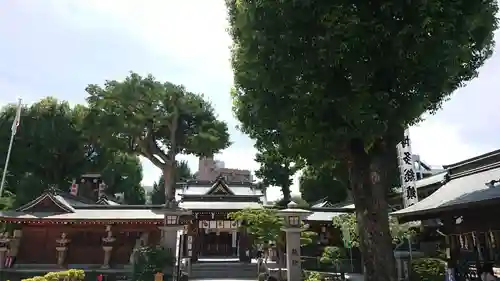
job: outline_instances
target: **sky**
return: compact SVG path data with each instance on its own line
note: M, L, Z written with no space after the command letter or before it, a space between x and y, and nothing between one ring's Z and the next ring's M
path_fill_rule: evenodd
M259 167L254 160L255 151L253 141L236 129L238 122L234 117L231 110L230 90L232 83L229 48L231 41L226 31L227 25L224 0L145 0L139 1L119 0L83 0L63 1L51 0L39 1L19 0L15 1L0 1L0 104L13 103L20 97L28 104L47 96L53 96L75 104L84 102L85 96L84 87L90 83L102 84L106 79L123 79L130 70L145 75L151 73L158 79L184 85L193 92L204 93L214 105L220 118L228 123L233 145L215 157L225 162L226 167L253 170ZM443 109L420 124L410 129L413 153L420 155L422 160L431 165L450 164L483 153L500 148L500 96L497 91L500 87L500 79L495 79L495 73L500 73L500 47L496 47L494 56L481 68L479 77L454 93L450 101L444 104ZM144 185L152 185L159 177L160 171L143 158ZM187 160L192 170L196 172L198 164L196 157L182 155L179 159ZM268 192L268 199L273 200L281 196L278 188L271 188ZM297 174L292 189L293 193L298 193ZM500 42L500 34L497 30L495 38Z

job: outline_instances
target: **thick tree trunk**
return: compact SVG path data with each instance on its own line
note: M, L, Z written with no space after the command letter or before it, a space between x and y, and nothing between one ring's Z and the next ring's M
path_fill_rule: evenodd
M173 161L172 164L170 163L165 164L163 168L164 185L165 199L165 205L170 206L169 204L173 204L174 201L175 203L175 191L176 193L175 186L175 161Z
M285 207L291 200L291 195L290 186L288 185L283 185L281 188L281 189L283 196L283 202L285 202Z
M389 228L388 207L386 196L389 182L387 173L386 164L397 159L390 159L390 151L387 144L382 140L377 141L371 149L369 153L366 152L364 143L360 140L356 139L351 141L349 149L350 154L349 163L350 185L356 209L357 222L360 238L360 246L366 271L364 272L365 280L370 281L397 281L396 275L395 262L393 251L392 242Z

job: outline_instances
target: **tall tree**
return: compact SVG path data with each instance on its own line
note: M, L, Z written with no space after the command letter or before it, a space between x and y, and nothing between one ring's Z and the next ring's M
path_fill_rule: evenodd
M358 2L319 1L227 0L231 34L234 44L232 59L235 79L234 102L236 116L242 123L242 129L252 137L258 139L279 133L296 156L306 159L309 165L337 160L348 164L351 189L356 207L357 221L366 271L365 280L396 281L395 267L388 222L386 197L389 177L385 165L395 163L394 147L402 138L404 128L419 121L422 113L436 111L452 92L477 75L477 70L493 52L493 32L497 26L497 0L444 2L436 1L389 1L377 3L368 1Z
M89 95L87 99L91 110L87 120L87 130L106 146L113 147L120 151L142 155L162 170L165 181L165 199L167 204L173 208L175 201L175 183L174 179L176 156L180 153L202 156L211 155L229 146L229 136L226 123L218 120L211 104L204 100L203 96L188 91L182 86L167 82L163 83L158 81L151 75L143 78L136 73L132 73L122 81L106 81L103 87L93 84L89 85L86 90Z
M331 203L337 203L345 201L348 195L348 186L349 184L347 172L347 168L343 169L340 165L325 164L321 165L311 165L304 168L299 179L299 189L304 200L311 203L326 198Z
M165 200L165 185L163 176L160 176L159 181L154 183L152 192L151 193L151 200L152 204L163 204ZM181 161L176 164L175 179L175 183L186 181L194 177L186 161Z
M138 158L134 155L118 154L109 149L100 147L83 133L81 126L88 110L83 106L79 105L72 108L67 102L48 97L41 100L29 106L23 106L19 128L15 138L11 156L8 167L7 190L15 195L15 205L21 205L37 197L49 186L54 186L64 190L68 190L72 179L89 172L98 172L102 174L112 193L123 192L126 200L136 203L144 203L144 196L141 192L142 169ZM11 127L15 113L15 108L9 105L0 111L0 137L7 139L11 137ZM1 142L0 147L0 154L5 155L7 151L7 142ZM1 165L5 166L5 158L1 158ZM120 180L112 180L112 178L120 178Z
M146 201L146 196L144 188L141 186L142 176L142 166L139 159L136 155L117 152L113 152L108 158L108 162L102 171L102 177L105 183L107 184L106 193L111 194L123 193L125 203L130 204L144 204Z
M260 147L260 151L256 155L255 161L260 164L259 169L255 171L255 175L262 180L262 183L267 186L280 186L284 199L279 201L285 205L291 200L291 192L290 188L292 184L292 178L297 171L301 169L302 163L299 161L287 157L283 150L276 146L267 146L265 147Z

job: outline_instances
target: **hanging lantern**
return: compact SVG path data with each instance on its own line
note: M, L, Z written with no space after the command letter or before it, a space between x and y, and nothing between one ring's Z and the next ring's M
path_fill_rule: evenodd
M79 195L78 194L78 189L79 185L76 183L76 179L75 178L72 182L71 188L70 189L70 193L75 196Z

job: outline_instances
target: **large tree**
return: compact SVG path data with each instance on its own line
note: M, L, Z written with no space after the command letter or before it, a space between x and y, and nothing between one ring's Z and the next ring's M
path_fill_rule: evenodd
M72 107L66 102L47 97L29 106L23 106L22 111L20 125L16 134L8 167L7 190L15 195L15 205L23 204L39 195L50 186L54 186L62 190L69 190L71 180L85 173L94 172L101 173L105 181L109 186L108 192L115 193L123 192L128 203L144 203L144 195L140 186L142 178L142 169L138 158L134 155L128 155L116 153L109 149L99 146L84 134L81 127L87 111L86 107L79 105ZM11 127L15 114L15 107L10 105L3 108L0 113L0 137L9 140L11 133ZM0 155L6 155L8 142L1 142L0 147ZM0 159L2 168L5 164L5 158Z
M87 123L87 128L103 145L116 148L120 151L142 155L162 171L165 182L165 199L167 204L173 207L175 200L175 183L174 179L176 156L181 153L202 156L211 155L227 147L230 143L226 123L218 120L213 108L209 102L205 101L203 96L188 91L182 86L167 82L162 83L150 75L142 77L136 73L132 73L122 81L106 81L104 86L92 84L85 89L89 95L87 99L91 110Z
M311 165L304 168L299 179L299 189L303 199L310 203L324 199L331 203L337 203L345 201L348 195L348 185L349 185L347 173L347 168L340 166L342 165L325 164L321 165Z
M175 179L175 183L187 181L194 178L194 175L192 174L187 162L185 161L181 161L176 163L175 171L174 175ZM164 177L160 176L159 181L154 183L152 192L151 193L151 204L163 204L165 201L165 184Z
M257 147L260 151L256 154L255 161L260 164L260 168L255 171L255 175L260 179L265 186L280 186L283 195L283 199L279 201L285 206L291 200L291 192L290 188L292 184L292 178L298 170L302 169L302 162L289 158L279 146L271 145Z
M436 1L401 1L373 2L321 1L227 0L231 34L234 44L232 59L235 79L234 102L236 115L242 123L242 129L252 137L258 139L280 134L295 155L313 164L337 160L348 164L351 190L356 207L357 223L360 230L361 249L366 269L365 280L396 280L388 218L386 197L389 178L386 167L396 162L394 147L402 139L404 128L419 121L424 112L435 112L452 92L476 76L478 69L493 52L493 32L496 28L497 0L444 2Z

